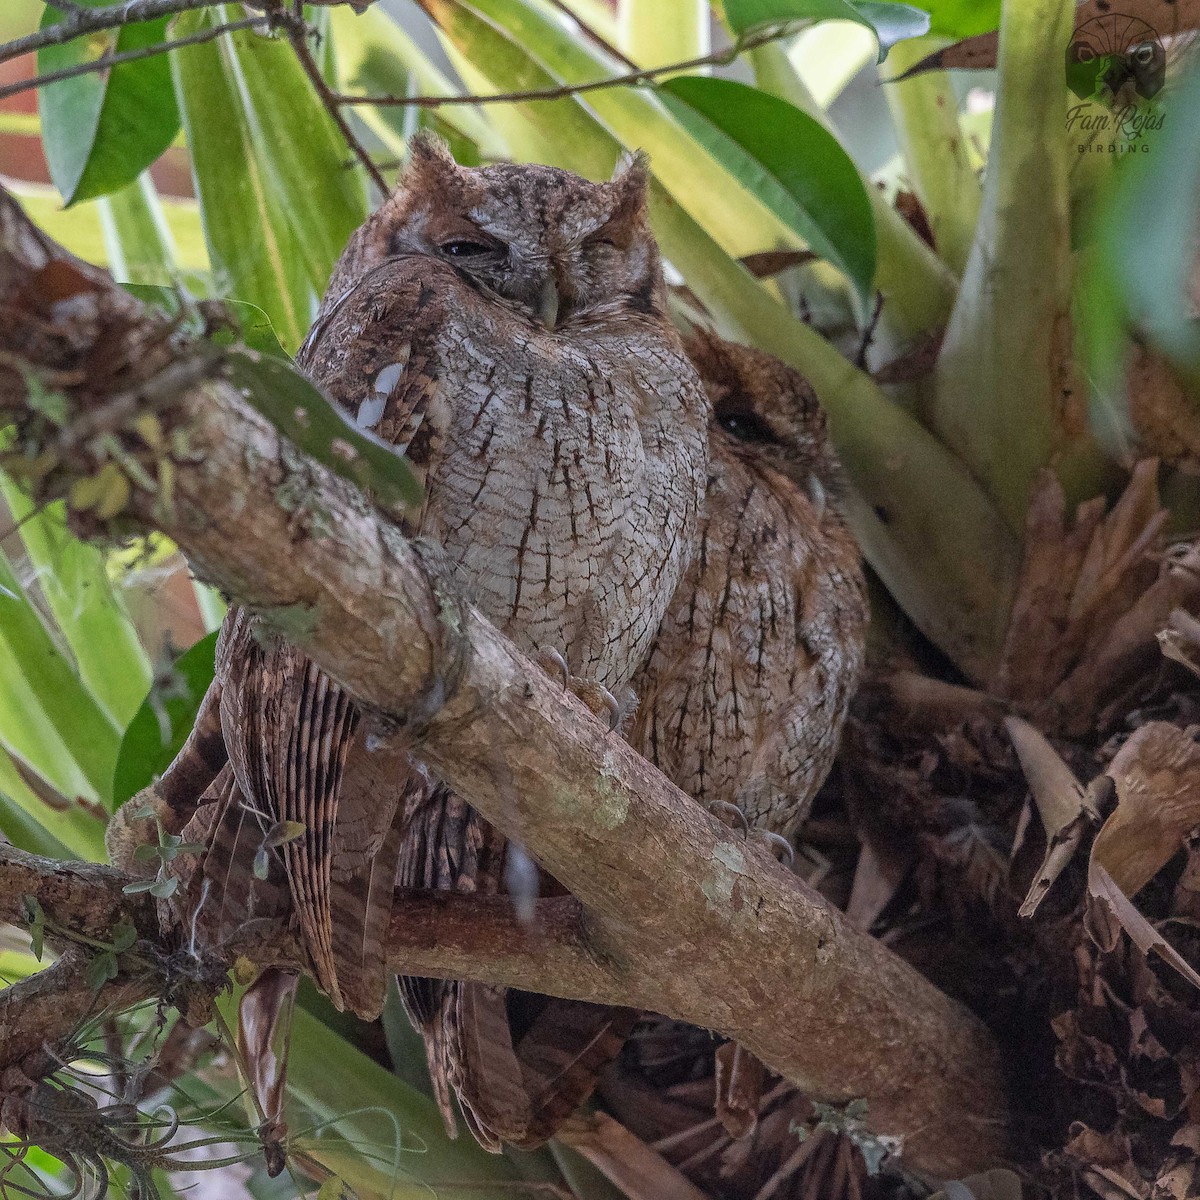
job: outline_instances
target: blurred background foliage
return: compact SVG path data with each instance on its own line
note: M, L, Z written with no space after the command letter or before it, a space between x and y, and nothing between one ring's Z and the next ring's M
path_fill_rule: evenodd
M269 37L262 11L223 3L103 32L0 63L0 96L30 77L185 38L196 44L43 86L0 103L0 173L42 228L85 259L106 264L120 281L257 305L287 352L298 347L341 245L394 178L414 129L433 127L467 165L511 156L606 177L623 151L642 147L652 156L652 219L670 266L676 315L770 350L808 374L826 406L852 484L845 503L874 572L878 637L922 635L960 677L986 686L996 669L1019 565L1026 505L1038 472L1056 470L1071 501L1117 492L1134 460L1156 456L1176 529L1194 532L1200 512L1200 346L1196 257L1200 226L1200 73L1189 67L1176 4L1133 3L1171 47L1167 89L1137 111L1155 118L1137 134L1102 125L1112 109L1068 94L1063 61L1077 17L1071 0L925 0L921 5L822 0L620 0L382 0L358 14L347 6L312 9L312 65L328 94L403 98L543 91L690 61L650 82L492 104L325 103L285 32ZM102 860L106 816L171 760L209 679L222 599L189 579L172 547L157 538L103 552L71 537L60 505L32 512L14 478L0 481L0 832L15 845L44 854ZM622 1195L564 1147L498 1159L444 1137L423 1073L421 1048L395 1008L378 1029L355 1025L304 991L290 1066L295 1162L317 1163L363 1195L462 1197L531 1181L583 1199ZM236 1070L210 1047L189 1058L160 1094L217 1137L240 1110ZM246 1165L173 1182L198 1194L295 1195L301 1175L268 1181L245 1145ZM963 59L974 66L888 81L956 40L997 30L1001 42ZM0 43L71 16L39 0L4 0ZM21 936L7 935L2 958L7 979L33 969ZM53 1162L41 1156L22 1185L61 1191ZM80 504L121 504L101 483Z

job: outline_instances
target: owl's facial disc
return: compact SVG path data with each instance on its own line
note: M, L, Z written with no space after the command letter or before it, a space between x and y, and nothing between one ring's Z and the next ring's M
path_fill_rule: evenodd
M405 176L403 200L390 241L389 253L424 253L445 261L481 291L501 296L549 329L623 312L659 312L663 304L663 285L657 249L644 216L648 173L640 158L621 168L611 182L596 184L556 168L502 164L479 169L460 168L439 144L420 138L413 143L412 161Z

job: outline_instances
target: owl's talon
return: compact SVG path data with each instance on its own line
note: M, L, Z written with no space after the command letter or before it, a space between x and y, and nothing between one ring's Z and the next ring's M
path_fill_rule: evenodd
M623 714L622 709L617 700L609 690L597 684L599 700L607 712L609 732L613 732L620 726Z
M554 649L547 649L539 652L536 659L537 663L547 675L553 676L557 674L561 679L563 692L567 690L570 679L570 673L565 659L561 653Z
M764 830L759 832L761 837L767 844L773 855L775 850L781 851L782 857L781 861L785 862L790 869L795 863L795 851L790 842L779 834Z
M708 811L719 819L731 817L735 826L740 826L743 837L749 837L749 824L743 811L736 805L723 801L713 801L707 805Z

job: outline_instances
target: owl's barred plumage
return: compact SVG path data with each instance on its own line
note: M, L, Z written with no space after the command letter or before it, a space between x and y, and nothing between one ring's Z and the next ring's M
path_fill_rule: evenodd
M769 356L699 334L685 346L667 318L661 263L645 218L646 168L636 159L602 185L544 166L460 169L438 142L418 137L399 189L349 241L298 361L340 406L404 453L424 485L424 501L404 529L438 544L463 593L527 653L559 651L575 680L619 691L632 681L641 701L629 739L683 789L705 804L737 804L753 826L793 837L828 769L862 659L866 609L858 554L834 503L838 471L815 398L801 376ZM192 747L158 786L158 800L175 809L198 779L212 780L184 837L208 846L199 865L181 860L183 914L195 936L216 941L245 921L292 913L317 981L338 1005L373 1018L383 1005L384 945L395 885L493 894L504 890L508 845L502 835L395 743L376 750L353 702L321 670L243 611L231 610L219 643L217 676ZM485 1147L540 1145L590 1092L598 1070L617 1053L637 1014L461 982L402 978L400 994L425 1040L437 1099L453 1131L453 1092L472 1131Z
M404 453L424 484L424 502L405 529L439 544L452 574L469 599L524 650L560 652L573 676L613 690L623 688L644 655L690 556L706 474L708 400L667 314L659 255L645 218L646 170L640 159L624 165L610 183L595 184L547 167L460 168L432 139L417 139L400 189L350 240L298 362L337 403ZM392 900L378 888L381 877L407 886L497 890L506 850L503 838L414 762L393 763L394 778L370 789L349 784L371 759L356 708L337 685L300 654L236 610L229 615L219 654L222 726L231 762L214 784L202 815L213 841L203 872L220 889L232 863L244 870L267 831L286 820L304 832L274 849L266 886L273 898L284 880L314 974L334 1002L369 1018L383 1003L382 939ZM452 1124L451 1088L481 1142L536 1144L589 1091L596 1067L617 1050L633 1015L581 1006L560 1026L554 1001L513 1031L504 992L474 984L403 980L402 991L428 1042L431 1071L446 1120ZM513 1038L550 1029L518 1063Z

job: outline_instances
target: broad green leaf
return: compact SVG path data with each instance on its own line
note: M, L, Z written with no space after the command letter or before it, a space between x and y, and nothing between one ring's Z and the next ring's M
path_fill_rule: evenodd
M507 1158L486 1153L468 1136L449 1141L435 1103L385 1070L298 1006L294 1016L288 1071L288 1123L294 1137L299 1138L304 1151L359 1191L368 1191L397 1200L428 1200L431 1191L443 1200L470 1200L502 1190L521 1178ZM332 1122L319 1139L305 1139L302 1132L309 1121ZM393 1158L399 1167L393 1175Z
M358 15L345 5L328 9L334 37L334 48L344 89L354 94L408 95L410 89L421 95L451 95L458 90L402 28L378 4ZM462 139L474 144L481 155L490 159L505 157L505 147L487 119L474 106L456 105L433 111L428 122L451 140ZM404 138L414 131L420 120L418 109L364 106L354 109L358 116L398 159L405 153Z
M122 740L115 768L113 790L114 804L120 805L159 777L177 755L193 726L198 708L213 678L217 632L212 632L177 658L166 675L145 698L130 722Z
M99 201L80 202L65 210L53 188L6 179L5 185L19 200L24 210L38 226L71 252L90 262L107 266L109 250L100 216ZM175 245L179 269L190 275L209 270L209 262L198 206L195 200L163 197L160 201L165 219Z
M246 31L220 39L229 82L238 92L257 163L265 169L271 194L294 232L295 244L314 294L321 295L345 243L367 215L362 170L316 93L288 42ZM237 20L246 14L239 5L219 5L215 11L222 20ZM265 307L259 297L234 295Z
M148 172L144 172L138 179L124 188L96 201L104 235L110 272L118 282L164 284L170 282L178 273L177 254L173 237L155 186Z
M51 177L67 204L112 192L132 182L171 144L180 126L166 55L158 55L48 84L39 91L43 141ZM43 74L98 60L107 54L133 52L164 41L167 17L152 21L127 24L116 30L100 31L38 52L38 71ZM59 23L65 15L47 6L42 28ZM83 0L95 8L105 0Z
M247 400L299 449L371 494L375 502L398 512L420 503L422 492L409 466L395 448L373 434L354 425L347 415L291 367L280 359L249 350L233 350L225 363L230 380L246 390Z
M29 498L7 478L0 475L0 488L13 517L21 522L20 533L40 591L73 656L81 680L116 727L123 727L134 713L150 677L150 666L123 602L110 581L105 558L99 550L79 540L68 530L62 504L56 504L34 516Z
M1073 420L1070 393L1076 385L1068 329L1071 284L1069 178L1074 151L1063 131L1066 100L1064 52L1074 24L1073 0L1028 0L1006 6L999 67L999 92L980 214L953 314L947 326L924 415L926 422L986 487L1015 533L1022 529L1031 489L1038 472L1054 460L1072 502L1095 494L1102 487L1097 450Z
M818 253L842 269L851 280L865 304L870 300L875 273L875 230L869 198L857 170L836 139L818 121L782 100L735 81L696 76L681 76L663 84L664 98L677 119Z
M264 308L285 347L292 351L299 345L310 323L314 291L293 222L294 214L284 208L256 143L256 131L262 128L240 83L240 70L230 35L170 53L177 95L193 163L193 172L212 266L221 293ZM203 31L221 22L223 15L215 9L181 14L172 29L178 38Z
M1129 154L1103 224L1101 250L1111 264L1129 320L1172 364L1189 385L1200 404L1200 323L1195 316L1195 256L1180 249L1189 246L1200 223L1200 147L1194 135L1200 116L1200 69L1194 68L1177 89L1161 119L1162 128L1146 130L1141 138L1149 153Z
M62 810L51 807L30 787L7 751L0 747L0 829L9 840L20 849L57 858L81 858L93 861L107 861L103 840L104 821L78 804Z
M930 13L932 33L954 38L964 38L994 31L1000 27L1001 0L924 0L922 7Z
M619 48L638 66L656 67L709 55L711 48L711 11L707 0L622 0L618 7Z
M17 754L66 798L82 795L107 801L111 793L112 775L119 743L118 729L79 678L71 662L56 645L6 559L0 554L0 657L0 744Z
M738 38L770 28L786 28L802 22L837 20L851 21L870 29L878 40L880 62L884 59L888 51L896 42L928 32L930 25L929 13L900 2L872 2L868 0L724 0L725 16L732 31Z

